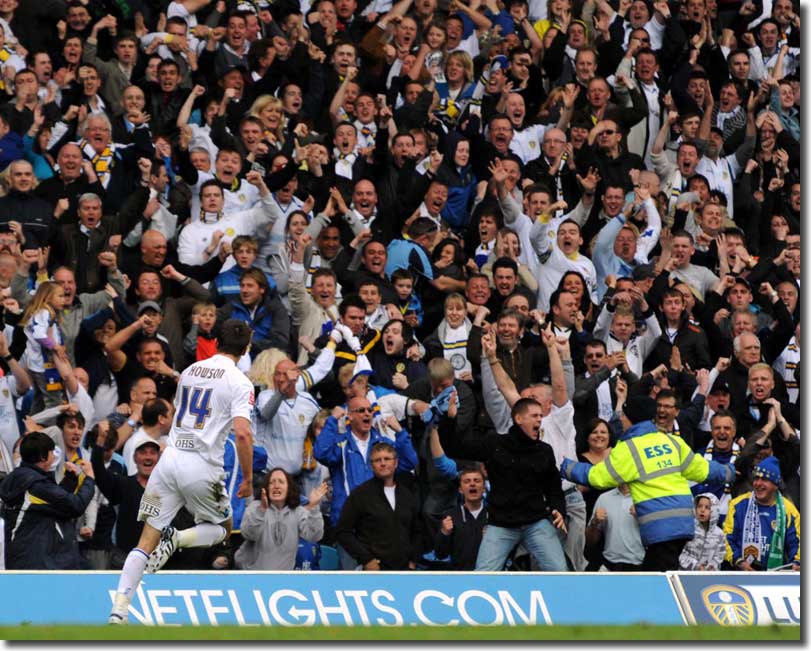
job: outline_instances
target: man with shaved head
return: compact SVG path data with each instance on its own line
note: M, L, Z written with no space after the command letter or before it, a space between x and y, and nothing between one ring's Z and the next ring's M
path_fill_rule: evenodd
M58 171L50 178L40 182L34 190L34 195L47 201L51 206L52 212L58 208L60 224L77 223L78 198L82 195L88 193L96 194L104 200L106 193L95 172L89 160L83 160L81 149L74 143L66 143L59 150L57 157ZM63 199L67 200L67 208L63 209L65 204L59 201Z

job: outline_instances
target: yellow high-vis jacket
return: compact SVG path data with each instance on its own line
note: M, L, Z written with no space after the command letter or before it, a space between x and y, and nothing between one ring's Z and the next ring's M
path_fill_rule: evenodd
M579 463L566 459L561 465L561 476L574 482L600 489L610 488L622 483L628 484L634 504L642 541L646 545L671 540L694 538L694 513L693 498L688 481L724 484L734 478L734 467L707 460L692 451L688 445L678 437L659 431L652 421L644 421L628 429L606 460L598 464Z

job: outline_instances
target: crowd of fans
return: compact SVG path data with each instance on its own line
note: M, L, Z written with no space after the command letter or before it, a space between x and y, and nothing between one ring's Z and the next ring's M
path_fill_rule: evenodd
M178 409L206 418L199 395L174 396L181 370L217 352L219 328L230 317L250 323L254 339L240 366L254 384L254 500L233 499L235 534L217 548L181 550L167 568L316 569L333 547L341 569L644 570L645 549L627 485L601 492L560 478L563 459L603 463L623 431L646 421L709 460L736 466L734 482L695 484L695 536L679 557L683 570L799 568L800 210L800 4L791 0L449 0L0 0L0 318L0 465L7 569L118 569L140 534L139 503ZM226 486L233 497L241 479L233 440L226 449Z

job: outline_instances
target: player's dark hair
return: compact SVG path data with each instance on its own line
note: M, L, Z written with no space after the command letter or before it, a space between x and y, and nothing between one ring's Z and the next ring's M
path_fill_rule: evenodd
M236 357L240 357L246 352L252 336L252 331L248 323L235 319L228 319L223 324L220 330L218 341L218 352L224 354L232 355Z

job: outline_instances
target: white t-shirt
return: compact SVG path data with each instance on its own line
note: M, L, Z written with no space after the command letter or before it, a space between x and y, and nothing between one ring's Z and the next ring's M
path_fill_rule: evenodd
M551 411L541 422L541 439L553 448L556 464L559 468L564 458L575 460L577 458L575 441L576 433L573 421L574 409L570 399L561 407L552 404ZM566 490L575 484L563 478L561 487Z
M367 452L370 440L370 437L363 439L358 438L353 432L351 434L364 460L367 459Z
M222 466L225 442L232 428L234 418L242 417L250 421L254 404L254 392L252 383L230 358L218 353L211 358L192 364L183 372L177 387L174 406L176 415L169 436L169 445L177 449L194 452L211 464Z
M395 498L396 486L384 486L384 493L388 501L391 506L392 510L395 510L395 505L396 503Z

